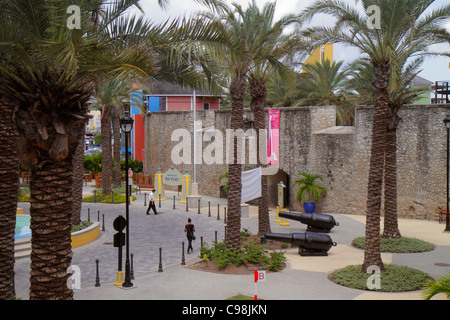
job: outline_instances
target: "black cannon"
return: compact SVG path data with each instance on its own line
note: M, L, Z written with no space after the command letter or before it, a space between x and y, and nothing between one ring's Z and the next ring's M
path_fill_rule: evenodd
M305 213L297 214L299 213L280 212L279 217L288 219L298 221L304 224L307 224L307 231L316 232L330 232L332 228L339 225L339 223L335 221L334 217L330 215L317 213Z
M329 251L332 247L337 245L331 238L329 235L311 232L301 233L286 234L276 233L269 233L264 234L266 239L280 242L289 243L300 248L298 251L301 256L327 256Z

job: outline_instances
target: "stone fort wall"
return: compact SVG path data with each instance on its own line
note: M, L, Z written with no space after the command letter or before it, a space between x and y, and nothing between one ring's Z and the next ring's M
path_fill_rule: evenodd
M373 111L373 107L358 107L356 111L355 127L336 127L336 110L334 106L314 107L281 108L279 160L280 171L277 175L269 176L269 202L276 206L276 186L281 180L291 185L298 177L298 173L304 171L320 174L325 178L321 183L327 188L328 195L317 203L317 212L353 214L365 214ZM402 107L399 114L402 119L398 129L397 163L398 169L398 209L400 217L424 219L438 219L439 207L445 208L446 188L446 140L447 134L443 120L450 111L450 105L411 105ZM190 131L192 141L193 115L191 111L177 111L175 112L154 112L147 114L145 121L146 132L145 165L144 171L153 177L159 167L164 172L174 165L182 174L186 168L192 176L194 169L192 164L173 165L171 157L172 150L179 142L171 141L172 131L182 128ZM203 163L195 165L195 172L200 194L219 197L219 186L218 177L228 170L226 164L207 165ZM202 110L196 112L197 121L202 121L202 128L212 127L221 130L225 138L225 129L230 128L231 110ZM300 205L296 199L297 188L289 187L289 205L291 210L301 211ZM251 128L253 115L247 109L245 113L250 121L246 122L245 129ZM212 142L203 142L202 151Z

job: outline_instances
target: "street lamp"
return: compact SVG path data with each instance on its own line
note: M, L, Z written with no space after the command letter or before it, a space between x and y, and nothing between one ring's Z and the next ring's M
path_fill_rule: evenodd
M449 154L449 149L450 129L450 115L446 115L448 116L444 119L444 123L447 129L447 165L446 163L447 169L447 196L446 203L447 207L446 216L446 227L444 231L450 231L450 225L449 198L449 182L450 178L449 171L449 159L450 161Z
M125 279L122 287L132 287L134 283L131 283L130 265L129 242L129 185L127 173L128 167L128 144L129 134L131 131L133 126L133 122L134 122L132 118L129 114L129 112L125 112L125 114L120 117L120 124L121 128L125 135L125 162L126 174L125 178L126 184L126 251L125 274Z

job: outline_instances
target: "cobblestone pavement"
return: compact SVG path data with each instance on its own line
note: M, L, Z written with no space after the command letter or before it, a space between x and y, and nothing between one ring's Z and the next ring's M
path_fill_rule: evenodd
M182 256L182 242L185 242L185 252L187 248L187 240L183 228L190 217L196 229L196 240L192 242L194 250L192 254L185 254L186 262L197 259L200 248L201 236L204 242L209 243L215 240L216 234L219 241L224 237L223 207L226 203L226 199L217 199L204 197L202 202L204 206L198 215L198 208L192 208L186 213L186 205L179 202L180 196L176 193L166 192L167 200L161 201L161 208L157 202L158 215L154 215L150 210L150 215L146 215L147 208L144 204L145 193L135 195L137 199L130 205L130 254L133 254L133 273L136 278L159 270L159 248L162 248L162 269L172 266L181 264ZM91 221L97 221L100 215L100 223L102 227L104 217L105 231L101 231L100 237L89 244L73 249L72 265L79 266L81 273L81 287L95 285L96 273L96 259L99 259L99 275L101 283L115 283L118 266L118 248L113 247L113 236L116 232L113 227L113 220L120 215L125 216L125 204L115 204L83 203L81 216L82 220L88 220L88 210ZM24 299L28 298L30 258L24 258L16 261L15 268L15 279L16 295ZM20 203L20 207L24 208L24 214L29 214L29 203ZM125 247L123 247L123 259L122 270L125 271ZM211 217L208 216L208 201L211 201ZM217 219L217 203L220 207L220 220ZM173 207L173 195L175 199L175 211Z

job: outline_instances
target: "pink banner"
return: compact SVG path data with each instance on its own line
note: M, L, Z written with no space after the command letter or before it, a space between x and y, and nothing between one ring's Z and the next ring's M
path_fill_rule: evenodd
M279 139L280 117L280 110L268 109L268 133L267 156L267 164L278 164L279 154Z

